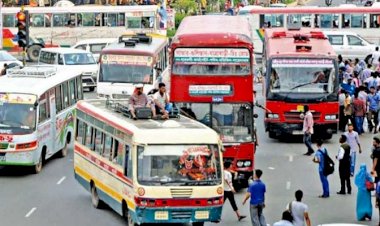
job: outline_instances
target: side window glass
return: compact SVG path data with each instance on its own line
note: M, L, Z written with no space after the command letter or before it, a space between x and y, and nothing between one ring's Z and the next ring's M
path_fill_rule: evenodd
M90 126L86 126L85 144L85 146L92 150L93 150L94 146L94 139L95 135L93 133L93 128Z
M75 49L86 50L86 46L88 45L79 45L75 47Z
M61 89L61 85L57 85L59 86L55 87L55 95L56 99L55 97L56 103L56 113L60 112L62 109L62 100Z
M60 65L64 65L63 57L60 53L58 56L58 64Z
M76 92L75 84L75 80L73 79L69 81L70 90L69 94L70 92L69 100L70 106L75 104L76 103L76 99L75 90Z
M69 98L68 87L67 82L65 82L62 84L63 90L63 95L62 93L63 99L63 109L66 109L69 105Z
M343 35L328 35L328 38L332 46L333 45L343 45Z
M105 137L104 142L104 148L103 157L106 157L104 158L109 159L111 154L112 146L112 140L113 140L111 136L104 134Z
M349 45L358 46L362 46L363 44L362 40L355 36L350 35L346 36L348 37L348 43Z
M82 100L83 98L82 82L82 78L80 77L78 77L76 81L77 87L77 98L78 100Z
M102 155L103 151L103 145L104 147L103 140L103 135L101 131L100 130L96 130L95 135L95 152L99 154L100 155Z
M83 121L77 119L76 137L76 140L81 144L83 144L85 135L85 126L83 122Z

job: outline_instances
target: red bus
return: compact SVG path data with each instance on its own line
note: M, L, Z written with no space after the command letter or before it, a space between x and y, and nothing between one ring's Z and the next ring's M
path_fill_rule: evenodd
M238 171L237 185L246 186L248 179L252 174L254 167L253 163L254 159L255 135L253 116L253 45L250 38L251 30L247 20L241 17L215 16L193 16L184 18L172 40L170 51L171 69L171 81L170 98L180 109L183 114L192 117L217 131L221 137L225 148L224 161L230 161L234 170Z
M314 120L314 135L322 139L331 139L332 135L337 132L339 111L338 96L339 83L338 78L337 57L333 49L325 35L319 29L303 28L291 30L283 28L275 28L271 29L266 29L263 57L263 67L265 71L266 79L266 108L271 111L266 114L265 121L265 126L270 138L276 138L285 134L299 135L303 134L303 106L307 104L312 112Z

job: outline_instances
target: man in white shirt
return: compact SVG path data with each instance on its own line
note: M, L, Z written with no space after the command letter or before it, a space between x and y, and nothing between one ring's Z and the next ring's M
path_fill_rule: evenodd
M360 154L362 152L360 144L359 136L357 132L355 131L354 130L353 124L349 123L351 124L348 124L348 132L347 130L344 134L347 138L347 143L348 143L350 147L350 151L351 163L350 172L351 176L354 176L355 165L356 161L356 153L358 150Z
M226 162L228 161L224 162L224 204L227 198L229 200L231 205L237 216L239 221L240 221L245 218L247 217L240 214L234 198L234 193L236 193L236 192L233 186L232 179L232 175L230 171L231 162Z
M293 226L296 225L292 223L293 218L290 212L288 211L284 211L282 214L282 219L279 221L274 223L273 226Z
M162 118L166 119L170 118L168 114L170 111L171 106L170 105L168 96L166 92L166 87L164 83L159 83L158 88L159 86L159 91L154 94L153 99L155 104L156 110L157 113L161 113L162 114Z
M380 56L379 47L376 47L374 52L372 54L372 64L374 69L376 69L379 64L379 60Z
M314 151L312 145L311 137L314 132L313 127L314 125L313 116L310 110L308 105L305 105L304 108L305 116L304 114L303 128L304 136L303 140L307 148L307 152L303 155L307 155L309 156L314 153Z
M296 200L289 203L287 207L288 211L292 214L293 218L293 225L296 226L305 226L305 222L306 222L306 226L311 226L311 223L308 212L308 206L302 202L301 202L303 197L303 193L300 189L295 192L295 196Z

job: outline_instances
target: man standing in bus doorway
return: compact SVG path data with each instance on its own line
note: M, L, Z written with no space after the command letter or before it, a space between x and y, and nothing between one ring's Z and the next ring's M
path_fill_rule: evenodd
M226 162L228 161L224 162L224 186L224 204L227 198L229 200L232 207L238 218L238 221L240 221L245 218L247 217L239 214L238 208L235 201L234 195L236 192L233 186L232 179L232 175L230 171L231 162Z
M303 128L304 136L303 140L307 148L307 152L303 155L307 155L309 156L313 154L314 152L314 151L312 147L311 137L314 132L313 126L314 126L313 116L310 110L308 105L304 105L304 112L305 112L303 124Z
M250 215L252 223L253 226L267 226L265 218L263 214L263 210L265 207L265 197L266 187L265 185L260 179L262 175L262 171L260 169L256 169L254 175L254 181L249 187L242 204L243 204L243 206L250 197Z

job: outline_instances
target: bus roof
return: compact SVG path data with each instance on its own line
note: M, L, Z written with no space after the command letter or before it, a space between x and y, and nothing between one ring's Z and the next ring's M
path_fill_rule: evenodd
M128 134L133 136L134 142L145 144L215 144L219 142L219 137L215 131L196 121L183 116L179 118L166 120L147 120L143 119L139 120L133 120L116 111L112 108L106 106L106 100L98 99L90 100L79 101L77 104L77 109L87 114L92 116L101 121Z
M128 54L145 55L154 56L158 54L162 48L163 48L168 44L168 40L165 36L165 38L159 37L152 37L152 42L148 44L144 43L138 43L134 46L125 46L125 43L116 41L115 43L112 43L103 49L101 53L104 54Z
M252 45L252 42L250 38L252 33L248 20L246 18L234 16L221 16L208 15L204 16L190 16L183 19L172 41L173 45L179 43L194 47L203 46L222 46L227 47L233 45L245 44Z
M353 5L340 5L342 6L332 7L317 7L313 6L291 7L282 8L260 7L256 7L251 9L250 12L252 14L330 14L353 13L361 14L370 13L380 13L380 7L360 7Z
M79 76L81 73L81 71L72 69L68 70L57 70L57 68L53 66L44 66L39 65L35 66L28 66L21 69L11 69L7 70L7 75L0 77L0 93L16 93L33 94L39 96L48 90L63 82Z
M320 29L302 28L298 30L290 30L283 28L274 28L265 30L266 50L267 57L269 58L277 56L291 56L304 57L329 58L336 58L336 54L333 48L328 40L325 36ZM300 42L296 43L295 36L300 35L306 36L310 39L306 42ZM301 47L306 46L311 47L311 51L298 51L296 50L298 46Z
M97 12L101 13L110 12L116 12L121 13L125 12L137 16L143 16L142 14L138 15L138 12L150 12L156 13L159 6L155 5L133 6L91 6L85 5L87 6L60 7L25 7L24 9L29 11L29 13L76 13ZM20 7L2 7L2 14L12 13L16 13L20 11Z

